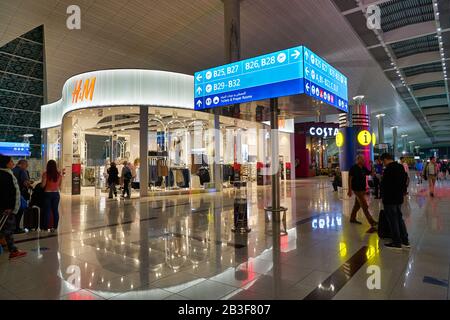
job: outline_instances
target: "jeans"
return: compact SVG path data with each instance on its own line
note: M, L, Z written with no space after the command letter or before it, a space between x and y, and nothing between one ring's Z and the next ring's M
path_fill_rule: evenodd
M117 195L116 184L114 182L109 184L109 198L113 198L113 193L116 197Z
M15 245L14 244L14 240L13 235L16 229L16 215L12 214L10 214L2 229L0 233L0 237L2 237L5 239L8 249L10 253L17 251L17 249Z
M356 220L357 212L358 212L360 208L362 208L365 216L369 223L373 226L375 222L371 215L370 214L368 209L368 205L365 196L365 191L352 191L355 195L355 200L354 207L353 207L350 219L352 221Z
M44 199L44 210L45 216L44 214L46 230L49 226L49 222L51 221L51 214L53 214L53 228L56 229L58 228L59 218L59 208L60 196L59 192L45 192Z
M126 193L128 198L131 196L130 191L130 184L131 180L124 180L123 197L124 195L124 198Z
M409 243L407 230L402 215L401 209L401 205L384 205L385 214L389 224L392 236L392 242L396 245L406 244Z

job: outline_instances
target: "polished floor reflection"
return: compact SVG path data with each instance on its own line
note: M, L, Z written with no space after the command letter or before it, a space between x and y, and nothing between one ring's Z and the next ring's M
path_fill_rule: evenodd
M29 251L28 256L16 261L8 261L6 254L0 256L0 299L248 299L449 299L450 245L450 182L440 182L436 197L432 199L427 196L426 186L412 183L403 211L413 248L397 252L384 248L376 234L367 234L368 224L359 226L347 223L353 200L342 200L340 193L333 193L329 178L315 178L282 184L282 205L288 208L285 221L276 222L270 214L265 214L264 207L270 203L270 188L253 186L249 191L248 211L250 234L236 234L232 232L234 216L234 192L148 198L144 200L113 200L85 195L78 197L63 197L61 208L62 215L59 235L32 232L16 238L20 248ZM379 200L370 199L370 210L376 217L381 207Z

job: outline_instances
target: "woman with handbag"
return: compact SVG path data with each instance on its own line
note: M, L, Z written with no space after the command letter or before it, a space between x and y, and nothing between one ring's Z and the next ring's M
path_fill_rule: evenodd
M14 167L14 163L11 158L12 157L0 155L0 185L2 186L2 190L0 193L0 236L5 239L9 252L9 259L19 258L28 254L26 252L18 250L14 243L13 235L16 229L16 215L19 211L21 199L20 198L20 189L16 179L12 171Z

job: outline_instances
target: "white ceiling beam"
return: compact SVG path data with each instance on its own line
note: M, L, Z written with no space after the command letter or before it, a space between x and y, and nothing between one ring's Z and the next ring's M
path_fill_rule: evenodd
M444 79L443 72L432 72L428 73L425 73L405 78L408 85L414 85L418 84L431 82L443 80Z
M392 1L390 0L362 0L360 6L347 10L341 13L345 16L346 15L347 15L360 11L366 11L368 6L371 5L380 5L389 1Z
M413 91L413 94L417 97L425 97L430 96L447 94L445 87L430 87L432 88L427 88Z

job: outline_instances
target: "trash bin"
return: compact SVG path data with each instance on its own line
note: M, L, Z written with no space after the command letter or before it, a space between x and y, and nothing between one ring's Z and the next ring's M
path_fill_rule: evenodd
M247 233L252 230L248 227L248 207L247 203L248 201L248 197L247 182L243 181L235 181L234 184L235 197L234 202L234 225L231 232Z

